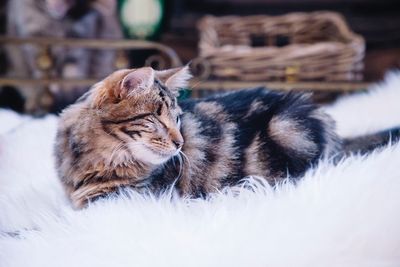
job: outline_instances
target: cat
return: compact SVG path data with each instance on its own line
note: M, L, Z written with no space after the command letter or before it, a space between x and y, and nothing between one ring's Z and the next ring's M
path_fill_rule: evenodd
M98 0L94 1L86 0L9 0L7 7L7 27L6 32L8 36L24 38L34 37L83 38L97 38L122 39L122 31L116 16L116 0ZM51 73L49 78L68 78L78 79L90 77L103 78L114 70L116 55L114 51L104 50L90 50L82 48L70 48L58 46L50 49L54 60ZM25 86L19 88L26 100L26 113L41 113L51 109L57 112L57 106L64 106L73 102L89 88L84 87L70 86L61 87L51 84L50 88ZM17 78L32 78L39 79L45 77L43 72L38 69L36 61L40 51L37 47L30 45L19 46L9 45L5 47L8 55L9 69L8 75ZM43 106L40 99L48 90L53 95L55 102L52 107Z
M56 164L61 181L75 208L83 208L90 202L126 187L141 191L160 192L173 186L181 196L203 197L224 187L238 184L245 176L261 176L272 185L288 177L296 179L322 158L333 157L346 150L335 132L333 120L311 101L308 94L268 91L264 87L227 93L198 100L177 101L179 89L186 87L190 74L187 67L158 71L146 66L145 68L117 71L98 83L75 103L63 111L60 117L55 146ZM346 146L351 147L352 142L347 141Z

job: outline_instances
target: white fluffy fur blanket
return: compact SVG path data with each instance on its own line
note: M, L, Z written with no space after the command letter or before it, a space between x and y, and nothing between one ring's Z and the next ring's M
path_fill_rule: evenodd
M303 180L296 186L285 183L273 189L256 181L249 182L255 189L234 188L214 195L208 200L192 200L178 199L167 193L161 200L132 193L130 197L100 201L83 211L74 211L69 205L57 180L53 162L52 149L57 119L53 116L37 119L17 115L9 111L0 110L0 267L25 266L263 266L400 266L400 145L393 145L365 157L354 156L343 161L336 167L325 161L306 174ZM341 100L326 110L338 121L338 132L343 136L359 135L381 129L400 125L400 72L388 75L385 82L375 86L367 93L351 96Z

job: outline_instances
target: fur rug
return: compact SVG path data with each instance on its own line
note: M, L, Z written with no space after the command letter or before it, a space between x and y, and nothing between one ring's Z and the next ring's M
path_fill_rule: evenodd
M284 182L274 190L255 178L248 180L248 186L229 189L214 195L208 200L177 199L171 191L159 199L143 196L130 192L127 196L116 199L111 198L98 202L83 211L74 211L69 205L57 180L53 162L52 149L57 120L53 115L39 120L17 115L11 111L0 110L0 267L28 266L255 266L400 266L400 144L392 145L366 156L352 156L334 167L329 161L323 162L308 172L297 186ZM390 73L382 84L374 86L369 92L346 97L326 109L338 121L338 132L343 136L354 136L394 126L400 124L400 73Z

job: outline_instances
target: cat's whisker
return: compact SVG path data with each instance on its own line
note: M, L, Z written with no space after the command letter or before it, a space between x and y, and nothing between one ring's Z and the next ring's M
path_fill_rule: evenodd
M176 164L175 157L172 157L172 160L175 167L176 167Z
M177 179L180 179L182 177L183 171L183 165L184 163L181 155L179 154L178 153L178 158L180 166L178 177Z
M189 168L191 167L191 163L189 159L186 154L182 151L180 151L179 154L183 156L184 162L185 160L188 164Z

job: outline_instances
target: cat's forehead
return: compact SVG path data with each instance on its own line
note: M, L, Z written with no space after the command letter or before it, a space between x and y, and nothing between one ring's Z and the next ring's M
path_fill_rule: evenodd
M118 114L122 116L129 116L132 112L137 113L156 112L162 104L164 112L168 110L173 113L179 113L180 109L178 105L176 96L169 89L156 75L154 81L145 88L135 89L129 96L118 102L107 106L112 109L114 114ZM101 87L121 87L123 80L130 72L129 70L119 70L111 76L106 79Z
M145 89L150 89L143 92L138 91L136 95L140 95L142 93L147 93L153 95L157 95L164 100L168 98L171 99L176 99L175 95L171 92L171 91L164 83L159 75L160 74L155 73L154 79L153 83L148 87L150 88L142 88ZM123 70L119 70L115 72L107 78L104 82L106 87L120 87L122 82L127 75L133 71L131 70L125 69Z
M157 95L162 102L166 102L168 104L166 105L171 105L172 108L175 108L177 105L177 100L175 95L157 78L155 78L152 90L150 91L153 93Z
M161 103L171 110L179 110L177 99L180 88L185 88L188 80L191 76L186 65L185 67L178 68L161 71L157 71L149 67L145 67L136 69L129 69L119 70L113 73L97 84L92 87L92 105L95 109L112 110L116 110L126 106L130 109L143 108L147 106L150 108Z

